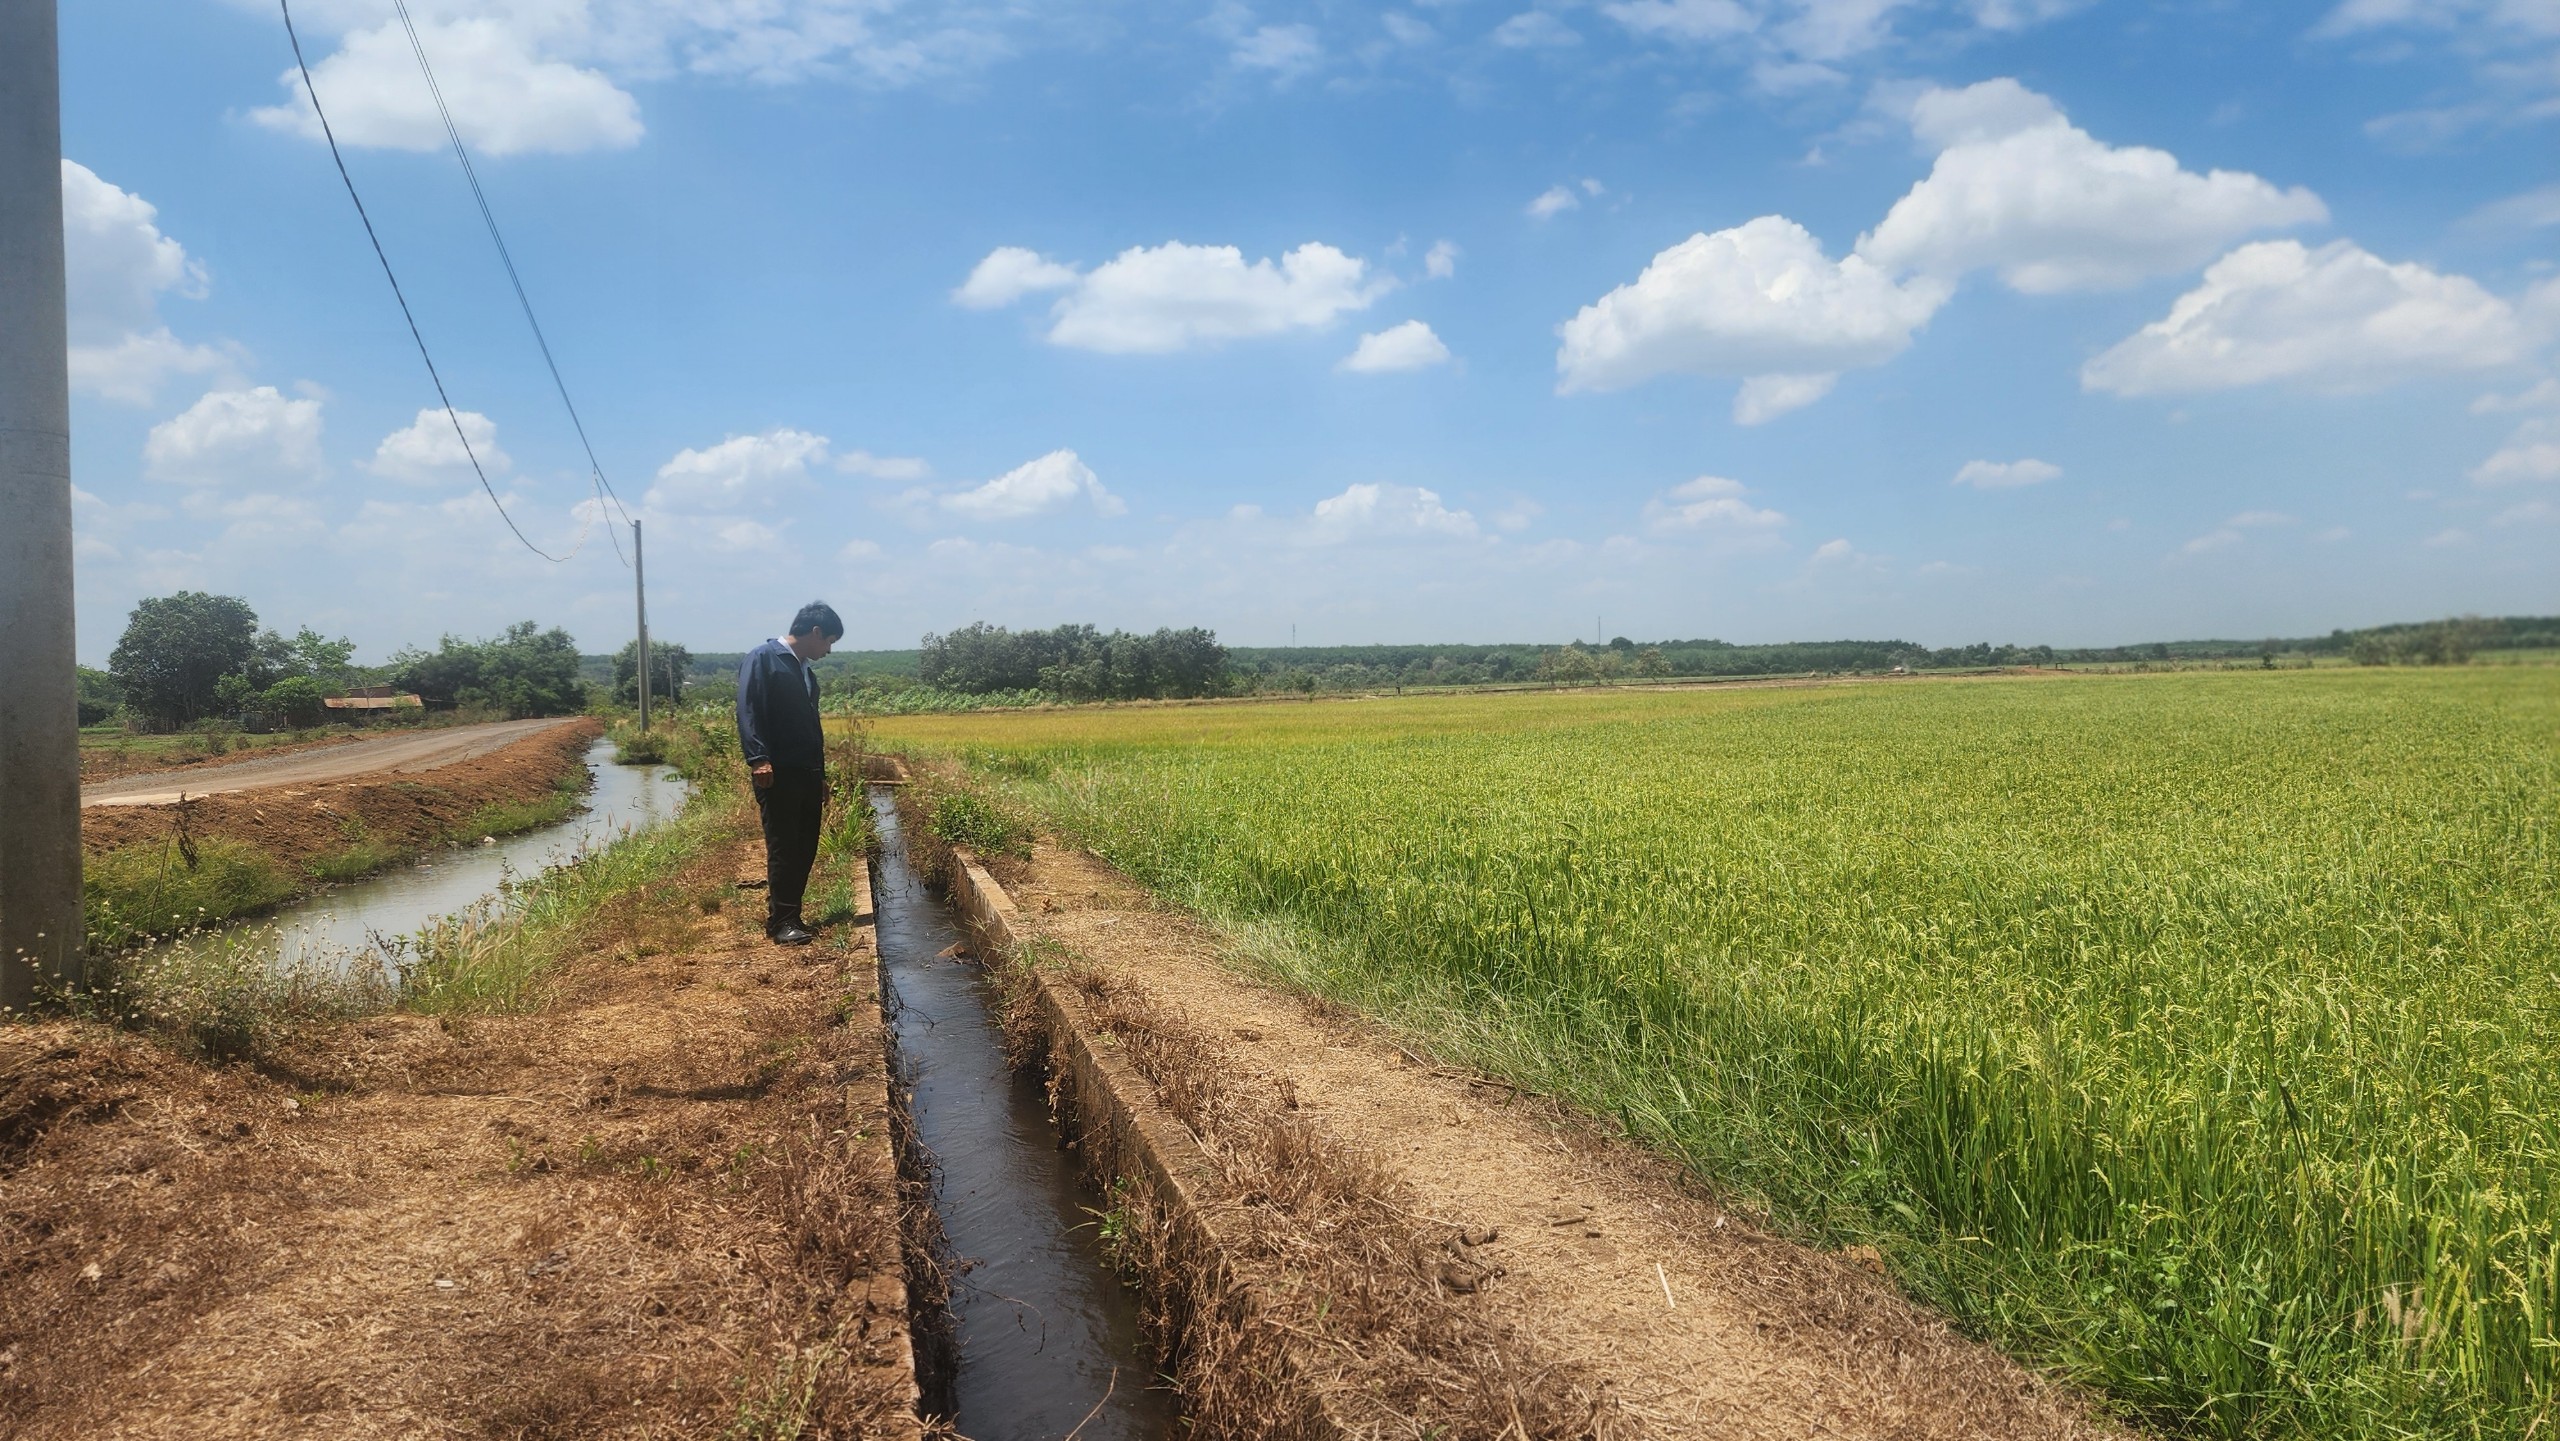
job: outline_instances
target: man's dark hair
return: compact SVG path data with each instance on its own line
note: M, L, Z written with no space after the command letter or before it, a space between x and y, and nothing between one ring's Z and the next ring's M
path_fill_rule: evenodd
M798 636L814 631L823 632L830 642L842 639L846 629L834 608L821 601L812 601L799 609L790 624L787 635Z

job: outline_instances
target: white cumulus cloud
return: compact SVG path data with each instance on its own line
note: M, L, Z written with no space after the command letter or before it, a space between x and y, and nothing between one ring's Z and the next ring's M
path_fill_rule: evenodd
M2494 487L2507 485L2560 482L2560 424L2539 420L2527 422L2499 449L2471 471L2471 479L2478 485Z
M133 404L149 404L165 376L223 371L232 359L223 349L181 342L162 321L158 307L163 296L202 298L208 285L205 268L158 228L156 206L106 181L76 161L61 161L71 379L81 391Z
M1083 498L1099 515L1116 516L1126 512L1126 504L1104 487L1092 469L1071 449L1059 449L1043 455L978 486L937 498L942 510L976 521L1016 520L1060 510Z
M2192 270L2247 233L2325 221L2327 207L2307 188L2282 189L2250 173L2220 170L2197 175L2164 150L2105 145L2070 123L2050 99L2005 78L1955 90L1930 90L1915 101L1910 118L1915 134L1938 151L1931 174L1914 186L1858 244L1857 253L1889 269L1954 277L1977 268L1993 268L2012 289L2037 294L2121 287L2152 276Z
M247 487L313 479L321 471L322 402L313 398L288 398L273 386L209 392L185 411L152 427L144 446L145 473L152 479L190 486Z
M1551 219L1556 215L1579 207L1581 200L1573 188L1560 184L1551 187L1537 196L1524 208L1526 213L1534 219L1543 220Z
M1985 490L2023 487L2056 479L2063 473L2060 467L2038 459L2026 458L2014 462L1972 461L1960 467L1951 484Z
M1988 30L2005 32L2025 29L2067 15L2091 0L1972 0L1971 8L1976 22Z
M1454 275L1457 261L1461 253L1459 247L1449 240L1443 239L1434 243L1426 254L1424 262L1427 277L1435 279L1446 279Z
M468 146L493 158L528 152L563 154L632 147L644 134L637 100L598 70L538 56L526 28L507 19L480 16L419 22L418 31L456 124ZM339 49L312 65L312 80L338 139L345 144L423 151L441 149L448 139L405 32L395 22L346 34ZM286 102L250 112L254 122L318 140L322 131L297 67L279 75Z
M1664 491L1647 502L1643 514L1647 528L1658 533L1693 531L1747 535L1766 534L1785 524L1787 517L1775 510L1756 507L1744 499L1749 489L1731 478L1703 475Z
M838 470L879 480L900 481L922 480L932 472L930 466L920 458L876 455L859 449L838 456L834 463Z
M2204 555L2241 544L2247 531L2294 526L2298 522L2296 517L2280 512L2257 510L2235 514L2213 529L2195 537L2183 544L2172 559Z
M1799 88L1814 78L1842 79L1829 65L1804 62L1847 62L1890 44L1899 12L1921 8L1915 0L1613 0L1600 6L1602 13L1641 39L1756 49L1765 57L1757 71ZM1984 31L2016 32L2066 15L2089 0L1964 0L1959 4L1926 8L1959 10Z
M1270 72L1283 81L1295 78L1316 68L1323 60L1323 47L1313 27L1303 24L1261 26L1237 40L1232 51L1232 60L1240 68Z
M2513 308L2466 277L2438 273L2414 262L2388 263L2345 240L2314 249L2288 239L2244 245L2210 266L2199 286L2175 300L2168 314L2085 364L2082 387L2127 396L2226 389L2283 380L2328 389L2367 389L2420 374L2481 370L2513 363L2528 351L2531 336Z
M1775 27L1777 40L1788 52L1816 61L1842 60L1876 49L1890 39L1893 12L1908 7L1914 0L1793 0L1792 13Z
M1404 536L1439 536L1471 538L1481 536L1481 528L1471 512L1448 507L1439 494L1427 488L1365 482L1350 484L1343 492L1316 502L1312 514L1311 538L1324 542Z
M162 380L176 375L210 375L218 378L235 375L241 355L236 347L200 345L182 341L164 326L145 332L129 333L105 344L70 345L67 356L69 377L76 390L135 405L148 404L156 397Z
M975 266L966 281L951 294L954 302L968 309L992 309L1009 305L1029 294L1071 288L1081 278L1073 267L1049 260L1028 248L1005 246L993 250Z
M1083 274L1018 248L999 249L983 260L954 299L986 309L1040 289L1065 290L1053 307L1048 339L1053 344L1108 353L1172 353L1204 345L1327 326L1342 314L1364 309L1393 284L1370 276L1368 263L1321 242L1301 245L1278 258L1247 261L1235 246L1198 246L1176 241L1154 247L1135 247Z
M1859 550L1854 543L1843 536L1822 543L1808 556L1807 566L1808 572L1820 571L1883 574L1890 570L1890 557ZM1945 574L1944 569L1933 574Z
M202 265L189 257L181 244L158 229L156 206L106 181L80 163L66 159L60 165L65 227L67 298L76 338L115 336L158 324L157 302L166 293L201 297L208 281Z
M1448 362L1451 352L1426 322L1411 319L1379 333L1363 334L1353 353L1338 363L1337 369L1357 373L1383 373L1418 370Z
M1736 423L1747 426L1759 425L1819 400L1833 390L1838 377L1834 372L1796 375L1776 374L1753 376L1745 379L1734 400L1732 413Z
M2483 415L2521 411L2560 411L2560 377L2548 377L2516 395L2485 394L2475 399L2468 408L2472 414Z
M1582 36L1549 12L1532 10L1513 15L1495 28L1490 37L1496 45L1517 49L1565 48L1582 44Z
M476 481L470 462L475 455L484 473L494 478L510 469L513 462L498 445L495 422L478 412L458 411L451 416L439 408L422 408L412 424L383 438L367 468L377 475L411 485L432 486Z
M1601 6L1603 13L1639 35L1691 42L1723 39L1751 33L1759 27L1760 15L1735 0L1627 0Z
M2560 11L2544 0L2344 0L2319 24L2318 33L2329 35L2392 27L2451 29L2465 25L2508 30L2527 36L2560 38Z
M1615 390L1670 372L1759 380L1736 410L1761 420L1818 396L1840 370L1879 364L1900 353L1950 293L1947 283L1926 276L1899 283L1879 266L1856 254L1834 262L1805 228L1782 216L1764 216L1732 229L1694 236L1658 254L1635 281L1611 291L1558 328L1560 391Z
M2470 405L2472 413L2532 412L2500 447L2469 473L2474 484L2485 487L2560 482L2560 378L2547 377L2516 395L2485 394ZM2527 502L2528 506L2547 508L2547 502Z
M1438 33L1430 24L1404 12L1390 11L1381 16L1381 26L1395 42L1403 46L1417 47L1429 44L1438 38Z
M900 5L891 0L584 0L410 0L429 54L447 91L489 84L485 74L457 85L457 72L492 64L500 77L533 66L562 65L619 83L691 76L739 79L766 86L828 80L893 89L978 69L1017 51L1008 33L1039 27L1032 9L998 0L945 0L932 6ZM356 47L383 33L388 8L377 0L298 0L293 9L310 54L322 66L338 58L321 50L324 39ZM504 33L479 46L448 44L448 30L469 22L491 26ZM228 0L234 7L265 17L273 8L257 0ZM606 108L595 119L611 121L619 104L598 93Z
M810 487L809 468L828 460L829 438L783 426L757 434L732 436L711 447L684 449L660 468L643 504L650 510L718 512L768 505Z

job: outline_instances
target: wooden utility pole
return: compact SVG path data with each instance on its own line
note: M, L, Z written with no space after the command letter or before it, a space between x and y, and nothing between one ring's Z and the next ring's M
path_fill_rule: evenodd
M57 10L55 0L0 0L0 1007L20 1015L46 995L76 990L84 980L65 273L61 164Z
M651 657L645 598L645 570L642 553L642 524L637 517L631 521L633 541L633 562L637 616L638 724L640 731L646 732L650 725Z

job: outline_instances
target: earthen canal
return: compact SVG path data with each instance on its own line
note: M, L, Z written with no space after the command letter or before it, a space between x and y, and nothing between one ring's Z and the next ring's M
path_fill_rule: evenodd
M1176 1408L1141 1352L1137 1299L1110 1268L1102 1232L1107 1202L1079 1177L1076 1156L1063 1146L1038 1076L1015 1072L1004 1055L995 985L979 965L942 955L962 938L953 916L909 864L898 816L885 789L870 792L880 839L874 894L878 939L916 1139L940 1164L936 1203L954 1258L951 1288L956 1349L946 1397L928 1398L971 1441L1158 1439L1172 1435Z
M498 898L507 886L595 853L634 833L653 829L679 813L691 786L665 764L626 765L615 762L615 743L599 738L583 757L593 782L582 810L571 818L479 846L447 847L350 883L339 884L254 919L162 944L200 948L217 944L259 954L271 967L348 970L396 965L409 937L425 926Z

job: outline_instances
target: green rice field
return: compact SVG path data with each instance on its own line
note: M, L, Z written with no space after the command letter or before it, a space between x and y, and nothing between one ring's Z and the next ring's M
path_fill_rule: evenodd
M1294 982L1397 1023L1454 1057L1605 1114L1806 1240L1878 1246L1900 1284L2031 1362L2104 1391L2129 1415L2171 1431L2238 1437L2560 1436L2560 729L2560 668L2535 666L1952 681L905 717L876 723L876 744L960 756L1001 798L1244 937L1250 952Z

